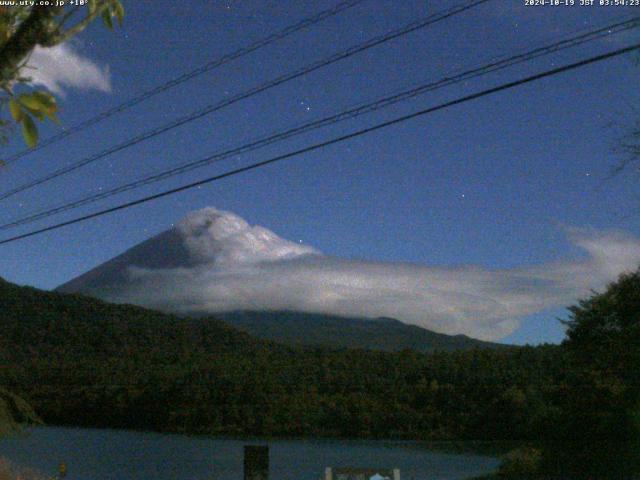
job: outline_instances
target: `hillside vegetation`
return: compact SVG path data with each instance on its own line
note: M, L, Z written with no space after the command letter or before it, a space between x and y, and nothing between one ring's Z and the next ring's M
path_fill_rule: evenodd
M184 319L128 305L115 305L80 296L46 292L0 282L0 386L28 400L45 421L54 424L198 433L274 436L327 436L475 440L517 440L526 445L510 454L496 478L633 479L640 468L640 272L622 276L604 292L571 307L566 341L560 346L468 350L425 354L407 350L400 352L291 347L256 339L213 318Z
M0 383L27 397L46 422L69 425L130 428L180 432L256 435L307 435L457 439L528 438L535 434L532 426L549 408L542 399L546 389L560 379L561 351L556 347L486 350L426 355L409 351L396 353L349 350L300 349L257 340L212 318L184 319L128 305L114 305L82 296L46 292L5 283L0 286L3 308L0 314L0 358L5 368L0 369Z
M370 350L397 351L408 349L420 352L450 351L467 350L477 348L505 348L505 345L477 340L464 335L449 335L437 333L421 327L406 324L391 318L378 318L374 319L337 317L330 315L285 311L277 312L255 311L241 311L221 314L217 316L231 325L256 337L290 345L336 348L362 348Z

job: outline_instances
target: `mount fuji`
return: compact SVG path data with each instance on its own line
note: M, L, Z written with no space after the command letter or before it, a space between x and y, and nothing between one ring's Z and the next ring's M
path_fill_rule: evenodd
M640 240L617 232L572 232L570 240L587 254L583 259L503 269L476 266L436 267L415 264L352 260L326 255L311 246L287 240L264 227L251 225L235 214L210 207L192 213L173 227L139 244L110 260L58 287L59 292L81 293L115 303L128 303L185 316L218 316L252 333L280 341L308 344L324 343L352 346L386 345L385 349L415 348L430 349L424 343L433 343L433 335L460 336L466 349L470 337L488 341L501 339L515 330L524 316L555 307L564 307L615 279L618 274L640 263ZM384 342L384 335L404 340ZM367 335L367 329L375 330L373 337Z

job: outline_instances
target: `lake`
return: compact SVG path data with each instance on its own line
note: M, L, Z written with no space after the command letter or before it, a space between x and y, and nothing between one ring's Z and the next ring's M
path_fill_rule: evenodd
M0 439L0 456L8 458L16 464L37 469L50 475L56 473L59 462L66 462L68 469L67 480L241 480L243 475L243 446L249 444L267 444L270 448L270 480L319 480L327 466L379 467L400 468L402 480L449 480L470 478L494 470L499 462L498 458L472 453L443 453L418 442L338 440L316 440L228 439L114 430L38 427L11 437Z

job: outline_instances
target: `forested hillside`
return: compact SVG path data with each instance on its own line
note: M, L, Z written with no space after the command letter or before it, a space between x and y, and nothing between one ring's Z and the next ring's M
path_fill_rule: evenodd
M511 439L532 438L553 406L545 400L548 390L562 380L560 348L554 347L470 351L427 355L408 351L397 353L351 350L297 349L257 340L211 318L183 319L132 306L109 304L86 297L46 292L5 283L0 286L2 309L0 316L0 383L27 398L46 422L71 425L132 428L182 432L257 435L309 435L454 439Z
M228 323L256 337L289 345L340 348L361 348L370 350L399 351L407 349L422 352L467 350L477 348L505 348L505 345L477 340L464 335L449 335L437 333L414 325L409 325L392 318L346 318L329 315L287 311L279 312L255 311L240 311L221 314L218 317Z

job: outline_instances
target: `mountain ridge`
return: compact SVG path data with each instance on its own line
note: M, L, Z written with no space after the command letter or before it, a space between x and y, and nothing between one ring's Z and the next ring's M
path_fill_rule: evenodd
M531 433L521 427L523 415L540 415L531 409L540 403L522 403L512 420L504 421L504 399L513 398L513 389L554 385L563 365L558 346L486 349L426 354L406 350L401 352L291 347L257 339L215 318L184 318L132 305L112 304L86 296L51 292L0 282L0 385L28 401L47 424L95 428L121 428L182 433L257 436L285 436L436 439L522 438Z
M171 228L145 240L56 288L57 292L86 294L113 303L128 303L183 316L216 316L260 338L296 345L372 349L390 351L413 349L420 352L492 347L500 345L457 334L465 333L484 338L495 338L448 320L447 316L457 308L448 304L447 293L431 287L428 278L417 277L409 280L403 276L396 281L388 277L386 264L360 265L357 275L352 272L355 263L323 255L311 247L287 240L261 226L252 226L236 215L209 207L191 214ZM430 303L441 305L430 313L420 310ZM381 316L388 321L371 321Z
M340 317L329 315L290 311L267 312L247 310L215 314L217 318L257 338L295 346L346 348L358 348L372 350L391 351L412 350L425 353L436 351L452 351L479 348L503 348L508 345L482 341L463 335L446 335L413 325L409 325L391 317L366 318Z

